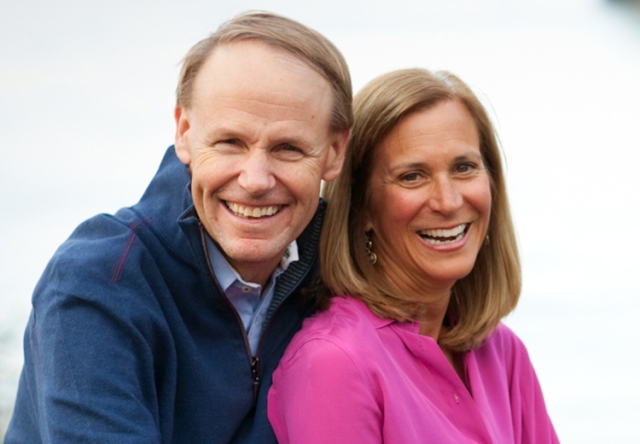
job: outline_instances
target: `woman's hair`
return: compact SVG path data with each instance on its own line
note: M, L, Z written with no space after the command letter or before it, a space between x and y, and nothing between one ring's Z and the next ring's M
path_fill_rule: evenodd
M184 58L176 92L177 105L186 108L191 107L193 88L196 76L209 56L218 45L240 41L253 40L287 51L304 62L326 79L331 86L333 93L333 108L330 123L330 131L339 132L350 129L352 122L352 86L347 64L339 50L326 38L319 33L293 20L275 14L263 12L245 12L222 24L213 34L194 45Z
M474 120L478 131L482 158L490 178L492 204L488 232L488 241L481 247L472 271L453 285L448 313L455 321L450 329L441 333L438 343L458 351L464 351L477 346L517 304L521 287L521 274L517 245L508 202L499 144L491 122L484 108L468 86L451 73L441 71L435 73L422 69L406 69L385 74L368 83L354 98L354 123L342 174L324 187L323 195L329 202L321 239L321 269L323 282L326 288L319 305L326 306L328 293L339 295L351 294L366 303L376 315L401 321L415 320L425 306L398 293L369 260L366 252L364 226L369 203L372 162L374 150L401 119L412 113L424 110L446 101L459 101L467 108Z

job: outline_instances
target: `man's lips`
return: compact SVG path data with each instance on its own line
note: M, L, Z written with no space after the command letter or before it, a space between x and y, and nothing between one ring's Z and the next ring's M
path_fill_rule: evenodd
M235 215L240 217L249 218L259 218L272 216L279 212L282 209L283 205L278 205L259 207L247 206L227 201L223 202L231 212Z
M418 233L421 237L423 239L429 243L436 245L453 243L462 239L471 224L469 223L464 223L450 229L434 229L422 230Z

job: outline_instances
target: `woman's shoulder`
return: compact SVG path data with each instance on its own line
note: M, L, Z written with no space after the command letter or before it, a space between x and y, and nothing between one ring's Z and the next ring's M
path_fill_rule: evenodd
M504 392L508 394L510 408L514 415L512 419L516 429L521 436L517 442L531 442L558 443L557 438L545 407L544 399L536 373L528 352L522 340L506 325L500 324L478 349L473 350L477 363L476 367L482 371L481 377L491 389L495 393L499 392L499 386L495 382L504 381L505 385Z
M347 356L354 358L367 348L367 339L377 336L375 330L381 326L388 324L393 321L377 318L363 302L351 296L337 296L332 298L329 308L315 314L304 321L302 328L294 337L288 347L282 360L283 363L303 353L306 357L327 358L327 354Z
M362 332L375 329L379 321L383 321L376 317L363 302L352 296L336 296L331 298L329 307L325 310L316 313L312 316L304 321L301 331L297 335L297 340L316 338L334 338L343 341L351 340L355 336L359 336Z
M501 322L494 331L488 336L483 345L483 346L498 347L504 349L519 350L521 349L527 351L522 341L511 328Z
M502 364L513 371L524 366L530 368L531 364L528 352L522 340L509 327L502 323L487 337L481 346L473 351L479 359L501 360Z

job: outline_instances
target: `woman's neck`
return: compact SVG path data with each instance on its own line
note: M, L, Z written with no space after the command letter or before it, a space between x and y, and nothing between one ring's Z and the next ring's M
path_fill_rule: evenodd
M439 345L444 355L463 383L469 388L466 378L463 362L462 354L440 345L439 339L442 332L449 328L442 324L448 311L451 294L451 290L455 282L444 283L420 282L419 279L409 279L404 281L396 279L390 279L392 284L405 299L420 303L422 304L421 314L417 320L419 324L419 334L433 338ZM400 272L397 276L403 276Z
M419 333L422 335L428 336L437 341L443 328L443 322L448 310L450 295L450 288L438 295L429 294L428 301L424 303L424 309L422 310L422 314L418 320L420 327Z
M437 297L432 299L434 300L427 304L424 314L418 321L420 326L419 333L432 338L438 343L444 355L464 385L470 390L465 372L462 353L453 350L440 344L439 340L441 333L447 329L443 322L448 310L451 291L449 290Z

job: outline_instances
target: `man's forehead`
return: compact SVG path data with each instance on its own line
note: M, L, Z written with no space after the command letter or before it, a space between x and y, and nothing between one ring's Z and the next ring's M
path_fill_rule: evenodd
M318 118L329 123L333 100L333 93L329 83L306 64L285 51L256 41L242 41L223 44L211 54L201 69L195 83L193 93L193 105L206 115L216 111L211 107L223 108L234 107L241 111L252 110L260 115L260 109L278 113L281 107L296 108L297 115L290 116L294 119ZM310 112L314 116L305 116Z
M283 69L299 71L308 75L311 70L320 78L329 84L328 80L318 67L303 57L274 44L255 39L240 40L220 43L216 45L206 59L197 77L207 68L215 70L221 70L236 69L245 71L251 69L249 73L258 76L267 69L272 69L274 65L279 66ZM264 64L265 58L269 62L269 66Z

